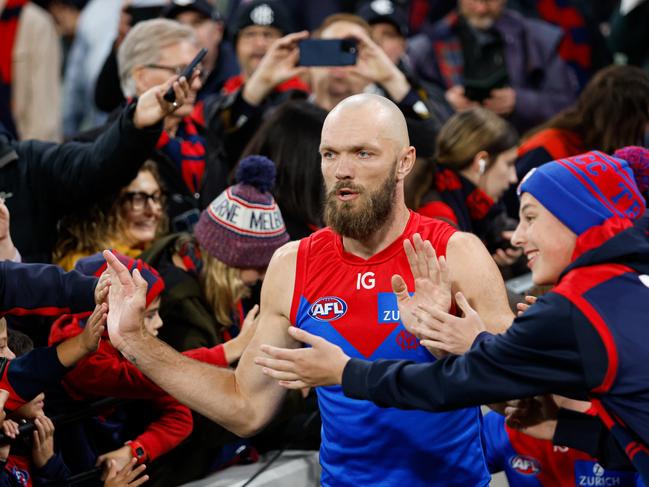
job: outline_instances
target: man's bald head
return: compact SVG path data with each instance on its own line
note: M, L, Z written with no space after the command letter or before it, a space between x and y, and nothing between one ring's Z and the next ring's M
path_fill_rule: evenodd
M333 108L325 120L322 132L320 148L323 176L328 193L325 211L325 222L340 235L359 241L366 241L386 224L390 225L395 211L407 220L407 211L404 200L404 180L412 168L416 156L414 148L410 146L405 119L398 107L386 98L370 94L360 94L346 98Z
M394 140L396 144L396 150L400 151L410 145L406 121L400 109L391 101L385 97L373 94L357 94L344 99L331 110L324 123L323 133L329 124L334 124L350 116L362 123L372 124L379 133L377 135Z

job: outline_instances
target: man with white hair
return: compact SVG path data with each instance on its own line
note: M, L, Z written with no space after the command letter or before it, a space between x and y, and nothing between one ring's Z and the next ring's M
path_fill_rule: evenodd
M169 114L164 120L164 129L152 158L156 161L168 195L167 211L172 232L191 231L199 216L201 210L209 204L226 185L227 171L216 161L216 151L208 151L203 135L204 131L200 117L193 117L197 91L192 91L186 104ZM120 46L117 55L119 73L122 90L127 99L135 97L167 77L180 74L199 52L193 28L168 19L155 19L141 22L131 29ZM215 158L209 159L211 153Z

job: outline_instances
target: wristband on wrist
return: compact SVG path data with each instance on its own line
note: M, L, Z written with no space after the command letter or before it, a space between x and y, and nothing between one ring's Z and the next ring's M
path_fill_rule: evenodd
M124 444L130 446L133 457L137 459L137 465L141 464L145 462L147 458L146 452L143 446L136 440L128 441Z

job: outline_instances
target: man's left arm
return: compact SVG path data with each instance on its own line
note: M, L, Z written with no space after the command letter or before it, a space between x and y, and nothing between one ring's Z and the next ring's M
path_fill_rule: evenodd
M446 253L453 294L461 291L473 309L474 308L485 324L488 332L495 334L504 332L511 324L515 317L509 306L504 282L496 264L483 243L473 234L461 232L456 232L448 241Z

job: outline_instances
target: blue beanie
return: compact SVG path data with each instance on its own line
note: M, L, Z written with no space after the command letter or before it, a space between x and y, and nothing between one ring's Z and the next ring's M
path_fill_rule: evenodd
M580 155L550 162L532 170L523 179L518 188L518 195L527 192L531 194L549 211L578 236L593 227L601 225L608 220L615 217L632 221L641 216L645 209L645 201L634 178L634 172L628 162L622 159L610 156L598 151L593 151Z

